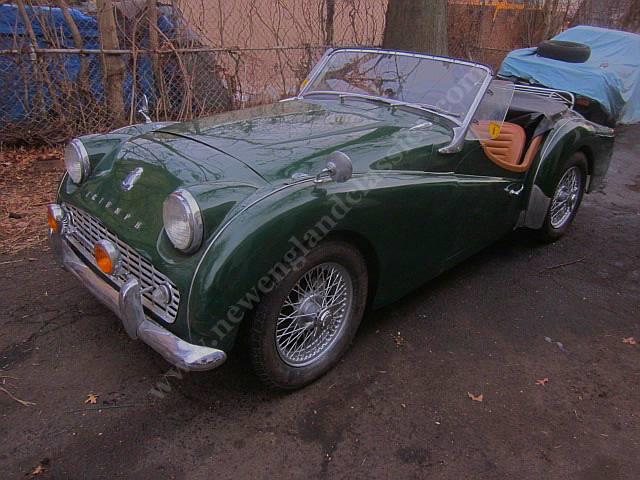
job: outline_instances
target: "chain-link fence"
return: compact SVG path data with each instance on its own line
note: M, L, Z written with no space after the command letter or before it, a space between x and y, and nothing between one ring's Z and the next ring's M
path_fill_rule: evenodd
M152 118L181 120L272 101L295 93L301 81L330 43L375 44L380 42L385 5L383 1L328 2L319 0L301 2L297 0L175 1L168 3L144 0L100 1L74 6L60 0L52 3L21 1L0 6L0 142L57 142L76 134L101 131L135 121L144 96L148 97ZM331 23L325 20L330 13Z
M14 0L0 6L0 142L60 142L74 135L108 130L140 119L137 113L146 95L153 119L182 120L273 101L293 95L308 72L328 46L382 44L387 0L165 0L97 0L93 2ZM630 21L639 0L611 2L547 0L449 0L449 50L452 55L497 66L510 49L533 45L577 21L616 27Z

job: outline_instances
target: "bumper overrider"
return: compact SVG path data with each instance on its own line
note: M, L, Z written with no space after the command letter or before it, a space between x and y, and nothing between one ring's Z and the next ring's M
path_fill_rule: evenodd
M78 278L91 293L117 315L121 320L127 333L131 338L141 340L161 355L170 363L182 370L189 371L200 371L213 369L221 365L227 359L224 351L208 347L188 343L146 316L143 307L141 287L138 279L132 276L127 279L119 290L110 284L90 267L73 249L65 238L65 232L50 229L50 238L53 250L62 266Z

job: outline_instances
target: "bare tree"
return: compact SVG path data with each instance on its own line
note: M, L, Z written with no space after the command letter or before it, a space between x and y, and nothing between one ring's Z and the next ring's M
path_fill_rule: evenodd
M448 15L447 0L389 0L386 15L386 21L383 39L383 44L385 48L417 51L445 56L448 52Z
M124 102L123 87L125 72L125 65L119 53L103 53L104 85L107 103L113 121L117 124L122 123L124 119ZM97 14L101 46L102 50L119 50L119 44L113 7L111 0L96 0Z

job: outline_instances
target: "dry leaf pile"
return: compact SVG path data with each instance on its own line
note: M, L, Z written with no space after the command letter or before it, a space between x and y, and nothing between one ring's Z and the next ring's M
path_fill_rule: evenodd
M39 245L45 241L47 236L46 213L46 204L54 200L57 186L64 169L62 147L44 147L25 147L7 148L0 150L0 254L15 254L25 249Z

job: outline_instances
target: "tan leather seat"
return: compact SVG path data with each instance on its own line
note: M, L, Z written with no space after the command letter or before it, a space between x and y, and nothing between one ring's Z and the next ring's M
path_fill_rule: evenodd
M494 138L480 141L484 151L488 158L500 167L513 172L524 172L529 168L542 142L542 136L538 136L532 139L526 153L523 158L523 154L526 143L526 133L522 127L514 123L504 122L498 135ZM482 121L473 126L474 130L487 132L490 122L484 122Z

